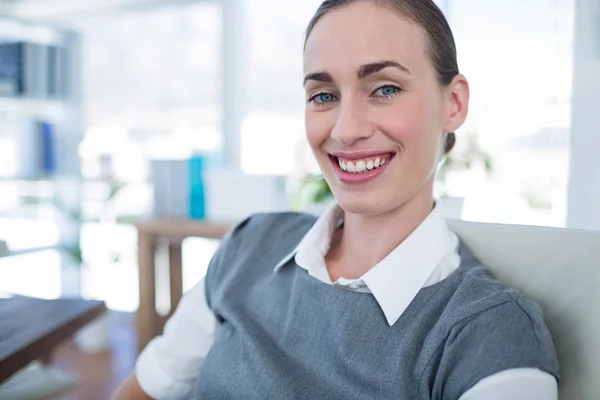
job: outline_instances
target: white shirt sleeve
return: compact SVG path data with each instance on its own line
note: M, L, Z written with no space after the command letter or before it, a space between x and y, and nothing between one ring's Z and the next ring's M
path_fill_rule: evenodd
M187 292L182 298L176 310L165 326L164 333L151 341L142 352L137 361L135 369L136 377L142 388L148 395L158 400L167 399L187 399L192 395L197 377L203 361L213 344L218 322L207 304L205 296L205 282L203 278L199 283Z
M556 379L551 375L538 369L530 368L524 368L522 369L512 369L500 372L489 376L483 379L462 395L459 400L529 400L533 399L540 400L558 400L558 387Z

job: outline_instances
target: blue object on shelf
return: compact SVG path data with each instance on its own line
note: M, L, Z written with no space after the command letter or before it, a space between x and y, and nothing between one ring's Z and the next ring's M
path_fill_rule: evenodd
M189 199L190 203L189 206L190 218L195 219L204 219L206 215L205 202L205 197L203 175L205 164L204 156L196 155L189 159L189 186L190 184Z
M41 145L41 169L44 173L49 174L55 173L56 169L55 144L55 136L54 127L50 122L41 121L39 127L40 125Z

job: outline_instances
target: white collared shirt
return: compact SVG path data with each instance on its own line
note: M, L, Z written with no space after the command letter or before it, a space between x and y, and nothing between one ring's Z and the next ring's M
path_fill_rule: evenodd
M274 274L293 258L298 266L305 269L311 276L325 283L351 290L372 293L383 312L390 327L396 322L422 288L440 282L457 269L460 264L458 249L459 239L446 226L442 204L438 202L428 217L398 246L389 255L358 279L341 278L332 283L325 262L325 256L329 250L331 240L343 217L343 212L336 204L321 216L293 251L274 267ZM164 333L150 342L138 359L135 372L141 386L147 394L157 399L186 399L191 398L197 374L205 357L213 343L218 324L214 315L206 303L204 279L183 296L175 313L166 324ZM551 375L538 369L525 368L506 370L483 379L461 396L460 400L528 400L532 399L553 400L558 399L556 379ZM407 267L398 269L398 264Z

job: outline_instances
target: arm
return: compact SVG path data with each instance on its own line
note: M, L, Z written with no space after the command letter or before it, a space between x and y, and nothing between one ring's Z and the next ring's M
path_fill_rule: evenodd
M556 400L558 368L554 346L540 314L529 304L518 299L510 299L505 302L467 318L452 329L437 361L436 372L437 378L434 382L435 393L443 393L444 399L477 400L482 399L497 400L499 394L510 396L506 398L519 400L533 398L544 400Z
M212 345L217 327L217 321L207 303L205 295L205 284L204 279L183 296L175 312L167 323L163 334L153 339L142 352L137 361L135 371L115 394L114 400L129 399L162 399L166 398L173 399L186 398L193 391L196 378L205 357Z
M239 245L235 240L240 230L251 218L247 218L236 226L225 236L210 262L206 278L203 279L183 296L175 312L167 322L163 334L152 340L141 353L136 364L135 371L115 394L115 400L128 399L180 399L189 397L194 389L195 382L205 358L213 344L219 324L208 302L206 294L206 279L218 269L220 264L226 263L226 256L231 257Z

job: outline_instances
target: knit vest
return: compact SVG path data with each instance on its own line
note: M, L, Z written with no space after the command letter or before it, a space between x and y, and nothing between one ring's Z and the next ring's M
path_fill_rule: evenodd
M274 266L293 250L314 223L314 217L297 213L257 214L242 222L227 235L211 261L205 282L207 302L220 324L213 346L202 364L196 387L196 398L204 400L277 399L416 399L456 399L484 377L511 368L537 368L558 377L558 364L553 343L537 304L523 298L517 290L505 287L493 278L462 242L460 246L461 266L444 280L421 290L397 321L390 327L374 296L326 284L311 276L291 259L283 268L274 273ZM398 265L399 269L415 266Z

